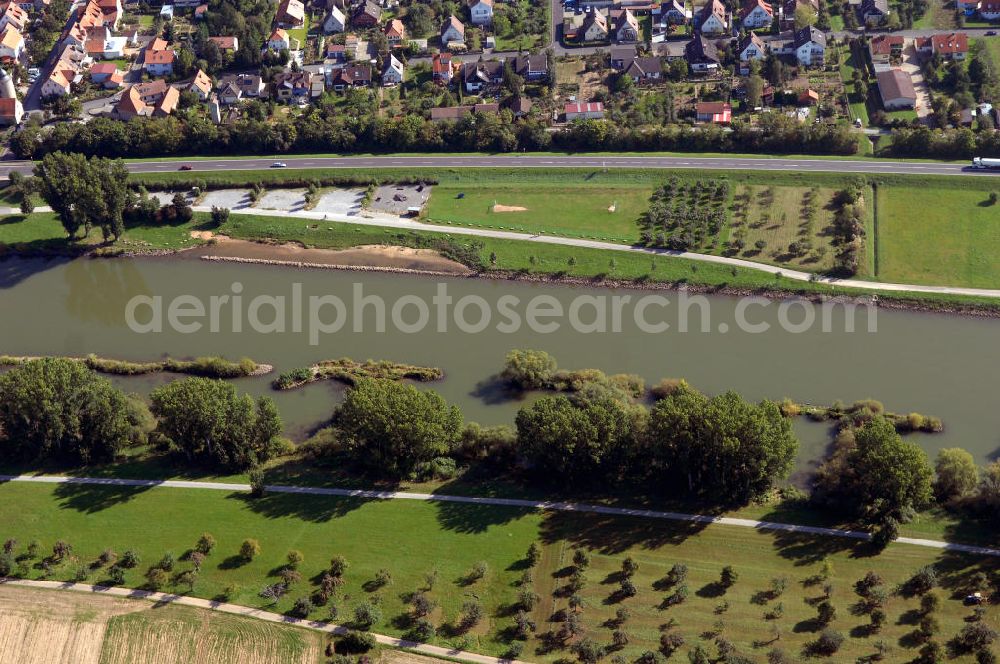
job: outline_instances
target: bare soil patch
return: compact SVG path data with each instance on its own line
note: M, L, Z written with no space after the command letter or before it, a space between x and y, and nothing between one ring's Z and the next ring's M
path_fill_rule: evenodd
M518 206L512 206L497 204L492 205L492 211L501 213L508 212L521 212L528 211L528 207Z
M444 257L434 250L385 245L367 245L338 250L309 248L296 244L268 244L226 238L216 245L196 248L193 252L200 256L213 256L231 258L244 258L326 265L398 268L465 274L471 272L467 266ZM216 240L222 240L224 236L214 236Z

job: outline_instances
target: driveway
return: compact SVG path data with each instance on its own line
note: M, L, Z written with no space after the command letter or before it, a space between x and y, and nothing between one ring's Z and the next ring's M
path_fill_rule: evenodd
M901 69L910 74L916 93L917 100L916 111L919 119L926 124L932 112L929 92L921 70L919 54L915 51L915 44L911 41L904 50L904 56Z

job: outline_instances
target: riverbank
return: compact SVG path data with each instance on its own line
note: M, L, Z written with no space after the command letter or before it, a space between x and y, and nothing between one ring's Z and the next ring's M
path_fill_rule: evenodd
M148 362L135 362L99 357L92 354L84 357L63 356L58 358L82 363L90 369L99 373L121 376L139 376L160 373L169 373L184 374L202 377L226 379L246 377L257 377L267 375L273 371L273 365L258 363L248 358L244 358L238 362L233 362L220 357L201 357L194 360L179 360L171 358ZM17 366L42 357L36 356L20 356L0 355L0 367L9 366Z

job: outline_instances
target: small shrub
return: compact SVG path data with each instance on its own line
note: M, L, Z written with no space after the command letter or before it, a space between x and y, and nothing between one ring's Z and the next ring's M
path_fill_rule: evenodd
M532 542L527 551L526 560L529 566L533 568L540 562L542 554L541 548L536 542Z
M125 569L131 569L136 567L141 561L137 552L132 549L128 549L123 552L121 559L118 564Z
M820 635L813 645L814 650L821 655L830 656L836 653L840 648L844 641L844 636L838 631L831 629L825 629Z
M356 624L366 629L381 622L382 618L382 613L380 608L376 604L366 601L356 606L354 612L354 620Z
M250 487L250 493L252 497L259 498L265 494L266 490L263 470L259 468L254 468L249 471L248 475Z
M157 566L167 572L171 572L173 570L175 562L174 557L172 553L168 551L163 556L157 564Z
M167 584L169 577L166 571L159 567L151 567L146 574L147 585L150 589L155 591L158 590Z
M738 574L732 566L727 565L722 570L720 576L720 582L723 587L728 588L735 584L738 579Z
M330 574L335 577L342 577L349 566L348 561L342 556L339 555L332 558L330 564Z
M289 567L293 568L297 568L304 560L304 555L300 551L296 550L290 550L286 556L287 563Z
M314 610L314 606L311 600L308 596L303 596L296 599L293 606L289 612L292 616L303 619L308 617L310 613Z
M259 542L255 539L246 539L242 544L240 550L240 557L247 561L252 561L256 556L260 554L261 548Z
M340 649L346 652L353 653L364 653L369 651L376 647L377 642L374 635L365 631L349 630L341 639L339 643Z

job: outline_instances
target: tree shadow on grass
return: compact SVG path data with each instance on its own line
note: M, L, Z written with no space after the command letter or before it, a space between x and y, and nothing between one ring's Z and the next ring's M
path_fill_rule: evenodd
M97 485L67 482L58 484L54 493L59 500L59 509L72 509L87 514L93 514L130 501L154 487L156 485L140 486L125 486L106 484Z
M250 510L267 518L278 518L295 517L309 522L320 523L344 516L376 500L367 498L269 492L257 498L245 492L233 492L228 495L227 499L240 501Z
M436 501L434 504L438 511L437 519L443 529L465 534L475 534L484 532L491 527L506 524L520 519L535 511L531 509L498 505L443 501Z
M818 563L828 556L849 551L853 557L863 557L874 555L868 542L845 537L797 532L777 531L761 531L771 533L774 538L774 545L779 555L785 559L793 561L796 566L806 566Z
M544 543L553 543L565 540L576 546L582 546L606 555L621 553L637 545L647 549L655 549L668 544L678 544L703 531L710 524L697 522L680 522L590 513L550 512L545 517L541 525L541 537Z

